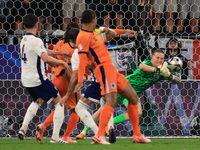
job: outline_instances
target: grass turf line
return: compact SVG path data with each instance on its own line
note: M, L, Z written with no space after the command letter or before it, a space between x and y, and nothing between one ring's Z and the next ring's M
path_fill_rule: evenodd
M134 150L185 150L200 150L200 139L151 139L153 143L146 144L136 143L132 143L131 139L117 139L117 140L115 144L108 145L104 145L96 144L92 145L88 144L93 140L90 139L78 140L77 139L78 143L74 143L60 144L61 143L54 144L50 143L50 139L44 139L43 138L42 143L38 143L33 139L27 139L23 141L21 141L17 139L4 139L0 138L0 150L53 150L57 149L76 150L88 150L92 149L97 150Z

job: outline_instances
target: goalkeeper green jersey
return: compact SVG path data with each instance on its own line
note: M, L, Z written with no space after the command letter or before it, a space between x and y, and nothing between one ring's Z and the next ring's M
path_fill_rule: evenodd
M140 70L138 66L137 68L134 72L134 73L127 76L126 77L136 92L138 97L139 97L141 93L142 93L148 88L157 82L163 80L168 80L168 78L163 76L159 73L149 72L145 72ZM117 103L121 100L122 100L122 104L124 104L128 102L128 100L124 98L119 94L118 93L117 99ZM152 62L150 60L146 59L140 64L146 64L144 65L152 66ZM139 99L138 101L140 102Z

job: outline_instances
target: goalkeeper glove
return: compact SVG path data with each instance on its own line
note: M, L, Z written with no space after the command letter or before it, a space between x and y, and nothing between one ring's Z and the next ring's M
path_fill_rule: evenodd
M170 79L171 80L174 78L172 74L171 76L171 74L168 69L168 67L167 69L168 63L166 62L164 62L163 65L161 65L157 67L154 68L154 72L160 73L161 75L166 77Z

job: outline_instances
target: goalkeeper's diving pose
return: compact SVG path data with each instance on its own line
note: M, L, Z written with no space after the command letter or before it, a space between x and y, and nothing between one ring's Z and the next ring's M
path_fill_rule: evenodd
M144 61L140 63L139 67L135 70L133 74L126 76L132 86L136 92L138 97L138 107L139 115L143 114L142 113L142 111L139 96L148 88L157 82L163 80L168 80L172 81L177 84L181 83L181 80L177 77L171 74L167 68L167 62L164 62L164 56L165 56L163 51L159 49L158 49L153 52L152 60L145 59ZM128 120L129 120L128 114L127 112L125 113L120 115L114 118L113 121L114 124L124 122ZM126 107L127 109L128 105L128 101L125 97L124 99L119 93L117 96L117 105L121 99L122 101L122 105ZM90 129L86 125L82 132L78 135L75 137L78 139L83 139L86 134ZM96 113L93 115L93 119L96 121L98 121L98 116ZM99 111L96 112L99 113Z

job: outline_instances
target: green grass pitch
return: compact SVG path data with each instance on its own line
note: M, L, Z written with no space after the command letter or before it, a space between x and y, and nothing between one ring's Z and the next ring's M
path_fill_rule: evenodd
M78 143L74 143L60 144L59 143L53 144L49 143L50 139L43 139L42 143L38 143L33 139L27 139L23 141L21 141L17 139L4 139L0 138L0 150L200 150L200 139L185 139L187 138L181 139L151 139L153 143L146 144L136 143L132 143L131 139L117 139L116 144L106 145L93 144L93 145L89 144L92 140L90 139L78 140L77 139Z

